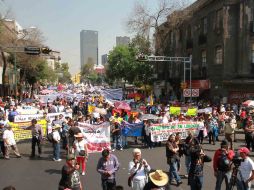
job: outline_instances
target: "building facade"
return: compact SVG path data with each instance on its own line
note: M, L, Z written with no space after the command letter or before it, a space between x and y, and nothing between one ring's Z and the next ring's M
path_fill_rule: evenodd
M116 46L123 45L128 45L130 41L130 37L124 36L120 36L116 37Z
M80 33L80 53L81 59L80 57L81 70L83 66L83 65L89 63L87 62L91 62L95 65L98 65L98 33L97 31L87 30L82 30Z
M101 63L102 65L106 65L108 61L108 56L109 55L105 54L101 56Z
M208 97L212 99L224 99L230 102L239 101L241 97L248 98L254 97L254 5L254 1L240 0L198 0L184 10L169 15L167 21L160 26L156 33L156 55L188 57L192 55L192 80L199 81L206 81L209 85L209 90L200 88L201 96ZM180 63L173 63L169 64L162 64L157 67L157 74L162 77L158 79L170 83L176 89L180 89L180 85L183 80L183 65ZM187 71L186 75L187 81L189 75Z

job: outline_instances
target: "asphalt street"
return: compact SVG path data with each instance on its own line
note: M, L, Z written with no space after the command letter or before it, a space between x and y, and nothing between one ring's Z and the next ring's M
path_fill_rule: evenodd
M58 184L61 177L61 169L65 162L64 158L65 158L64 152L62 152L62 156L63 160L60 162L56 162L52 161L52 148L50 144L46 143L43 146L43 151L42 158L32 160L29 158L31 150L31 146L29 142L24 143L18 143L18 147L22 155L20 159L14 156L9 160L0 159L0 189L6 186L11 185L15 186L19 190L55 190L58 188ZM120 164L120 168L117 174L117 184L124 186L124 190L130 189L127 184L128 172L128 164L132 157L132 153L133 147L138 147L142 149L142 157L148 161L152 169L161 169L167 172L169 170L166 161L164 144L162 147L157 147L153 149L145 149L138 145L132 145L129 149L125 149L122 151L117 151L113 153L118 157ZM101 190L100 181L100 176L96 171L97 162L101 154L99 153L94 153L89 156L87 167L86 175L81 177L84 189L87 190ZM205 164L204 175L204 190L215 189L215 179L212 168L212 162L210 162ZM209 145L205 139L203 147L206 154L213 157L214 151L219 148L220 142L217 142L216 145ZM183 184L178 187L171 185L171 190L181 190L190 189L187 184L187 179L182 178ZM184 175L185 171L184 158L181 158L181 167L180 174ZM244 144L242 135L240 139L235 145L236 149ZM253 159L253 152L251 156ZM221 188L225 190L225 187Z

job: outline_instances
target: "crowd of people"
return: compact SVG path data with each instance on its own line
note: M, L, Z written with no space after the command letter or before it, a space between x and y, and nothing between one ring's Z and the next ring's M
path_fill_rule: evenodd
M166 124L170 122L187 121L191 121L198 122L198 133L187 131L187 136L183 139L180 133L171 133L166 143L165 141L167 163L169 166L168 174L161 170L151 170L157 166L151 166L145 159L141 157L141 150L137 148L133 148L133 158L129 163L129 168L128 185L134 190L169 189L171 184L179 186L183 183L179 173L180 161L184 156L186 171L184 177L188 179L188 184L191 190L197 190L202 189L205 178L203 171L205 162L213 162L214 175L216 178L216 190L221 189L221 183L225 180L227 190L229 190L232 185L236 185L238 189L251 189L251 182L254 178L254 163L249 156L250 151L254 151L254 134L253 115L252 110L234 105L225 105L211 106L211 112L206 112L198 113L194 116L189 116L184 111L176 115L170 114L169 109L171 105L165 105L157 103L153 104L146 104L143 109L133 112L129 110L115 110L113 105L108 102L100 96L96 97L88 97L79 98L57 98L53 101L43 105L38 102L32 103L26 103L38 109L38 113L42 113L44 118L52 127L52 133L44 134L42 127L38 124L36 119L32 119L30 126L22 128L25 130L31 130L32 138L31 142L32 146L31 155L31 159L36 159L36 144L38 148L38 158L40 158L42 153L42 143L46 138L52 145L53 149L52 156L52 160L57 162L61 160L60 151L62 147L66 152L66 163L62 169L62 175L59 185L59 190L70 189L77 190L82 189L82 184L80 180L80 175L86 175L86 164L89 154L86 137L79 128L79 122L84 122L89 124L98 125L106 121L110 122L110 126L112 141L111 149L104 149L102 152L102 157L98 160L97 171L101 176L101 185L103 190L123 189L123 187L116 185L116 174L119 168L119 162L113 152L122 150L129 147L128 142L128 138L124 135L125 131L125 122L132 124L137 124L142 123L143 126L141 138L134 137L135 144L142 144L145 148L152 149L165 143L153 142L151 139L151 131L150 126L156 123ZM5 107L0 110L0 144L3 157L8 160L10 158L9 154L11 149L19 159L21 156L14 137L14 132L10 123L14 121L15 116L18 115L17 109L22 108L22 103L10 97L6 102ZM242 129L245 135L246 146L239 149L239 156L235 155L234 150L234 134L237 129ZM214 145L220 141L222 147L216 151L213 158L206 155L202 145L206 136L209 144ZM51 121L47 118L47 113L61 113L63 112L72 113L72 117L65 117L61 114ZM91 105L95 107L106 109L106 114L88 111ZM155 119L141 119L142 114L152 114L158 117ZM204 108L208 105L197 103L197 108ZM136 111L138 103L134 102L132 106ZM239 166L236 165L237 160L241 160ZM236 166L240 172L235 173Z

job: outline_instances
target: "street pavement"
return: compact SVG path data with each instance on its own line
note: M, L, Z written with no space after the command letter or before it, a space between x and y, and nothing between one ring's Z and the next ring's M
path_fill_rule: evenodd
M60 162L56 162L52 161L52 148L50 144L46 143L43 146L43 151L42 158L32 160L29 158L31 150L31 145L28 141L23 143L18 143L18 147L22 155L22 158L15 158L14 154L10 160L0 159L0 189L6 186L11 185L15 186L17 190L55 190L58 188L58 184L61 177L61 169L65 162L64 158L65 158L64 152L62 152L62 156L63 160ZM152 149L142 148L141 145L131 145L131 147L122 151L115 151L114 154L118 157L120 164L120 168L117 174L117 185L122 185L125 190L131 189L127 186L128 173L128 164L132 157L132 151L134 147L138 147L142 149L142 157L148 161L152 169L161 169L167 172L168 170L168 166L166 162L165 151L165 145ZM86 176L81 177L84 189L85 190L101 190L100 181L100 176L96 171L97 162L101 155L100 153L94 153L89 155L87 166ZM215 178L213 174L212 162L205 163L204 172L204 190L215 189ZM207 155L213 157L214 151L219 148L221 142L217 142L216 145L208 145L205 139L203 147ZM182 178L183 184L178 187L171 185L171 190L181 190L190 189L187 183L187 179ZM243 135L241 135L237 143L235 143L235 147L238 148L244 144ZM185 169L184 158L181 158L181 165L180 174L185 175ZM251 155L253 159L253 152ZM223 137L219 138L223 140ZM224 185L222 189L225 189Z

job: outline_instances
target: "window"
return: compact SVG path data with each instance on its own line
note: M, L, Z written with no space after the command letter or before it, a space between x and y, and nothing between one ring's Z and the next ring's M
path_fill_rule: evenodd
M223 47L219 46L217 47L216 48L215 63L216 64L222 64L223 62L223 53L222 48Z
M206 55L206 50L204 50L201 52L202 60L202 65L200 66L205 67L206 67L206 60L207 62L206 58L207 60Z
M216 11L216 25L215 25L217 29L222 27L223 12L223 11L224 10L220 9Z
M254 64L254 43L252 43L251 56L252 64Z
M207 21L207 17L204 17L202 20L202 32L203 34L207 34L207 26L208 28L207 23L208 25Z

